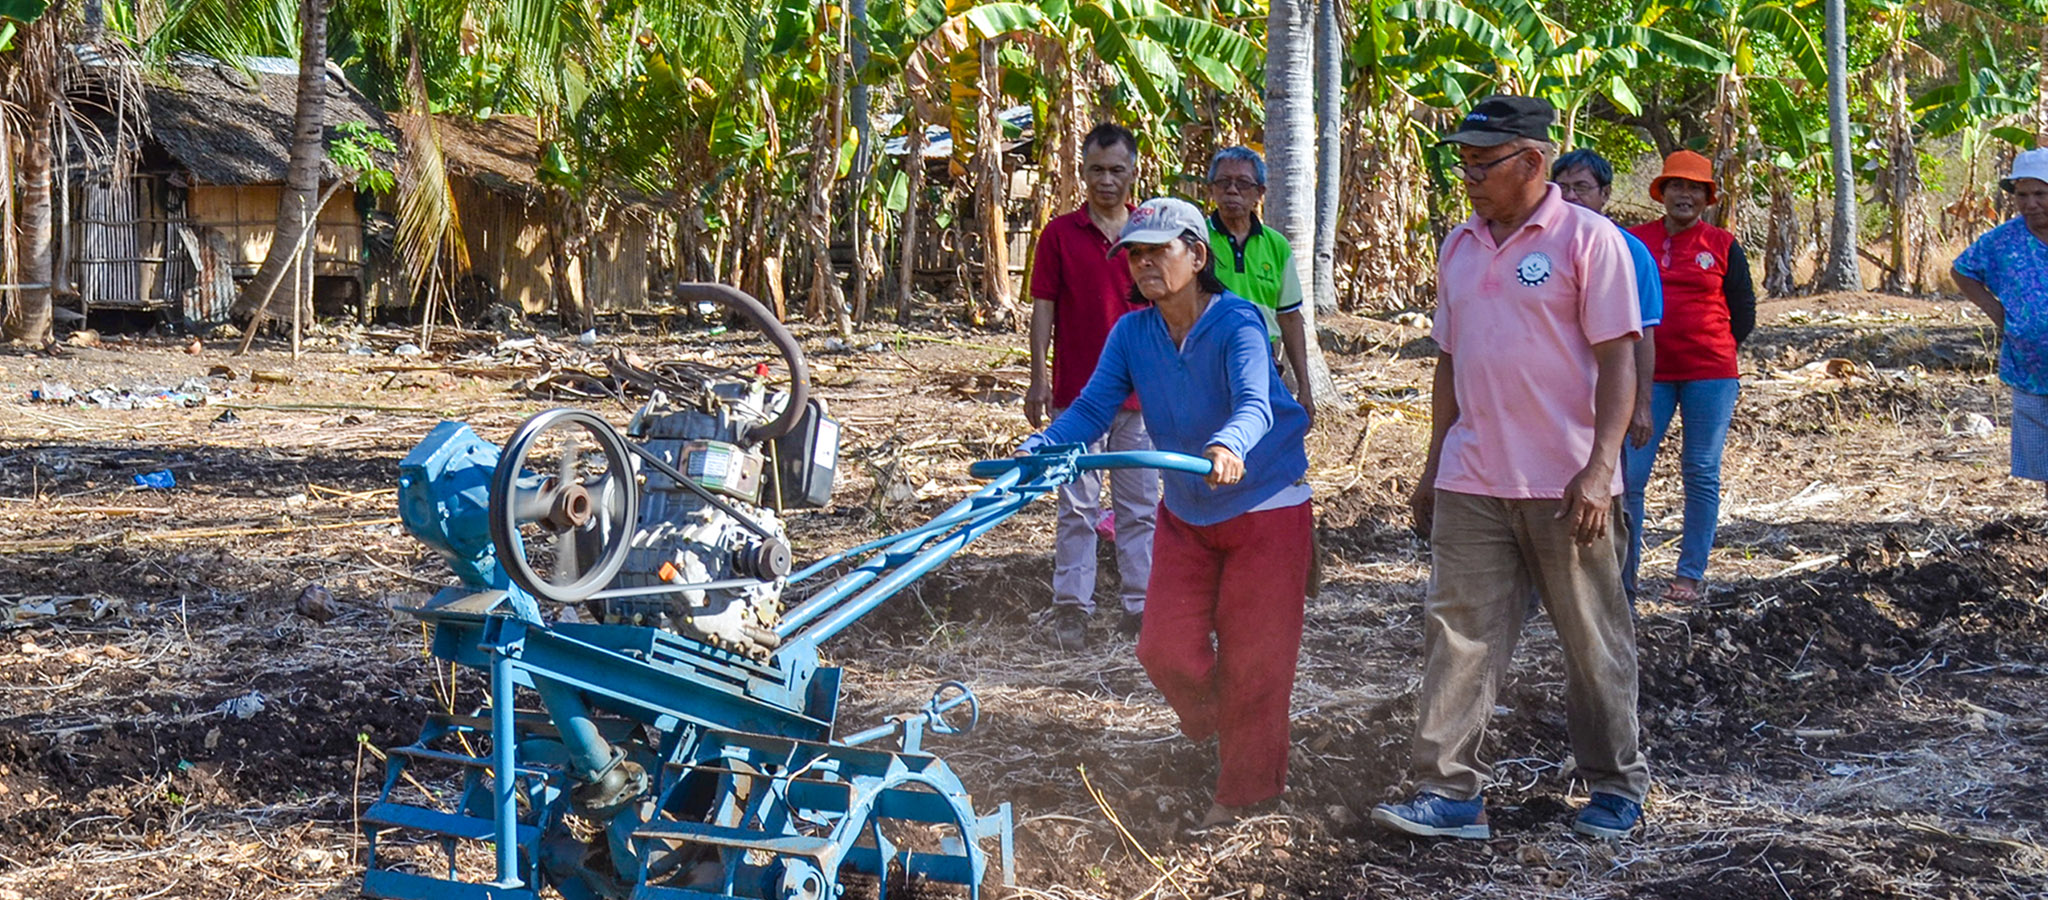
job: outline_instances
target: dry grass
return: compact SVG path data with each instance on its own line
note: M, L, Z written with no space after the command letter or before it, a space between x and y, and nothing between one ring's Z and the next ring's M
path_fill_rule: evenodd
M2048 891L2043 825L2040 604L2048 557L2037 521L2039 490L2004 478L2003 432L1966 434L1968 413L2005 420L1979 355L1952 365L1940 353L1970 344L1982 325L1927 304L1825 299L1767 311L1727 458L1725 520L1707 608L1644 605L1645 735L1657 781L1644 834L1617 846L1568 836L1571 784L1551 631L1535 622L1499 702L1493 842L1451 845L1388 840L1361 823L1371 804L1398 790L1412 708L1427 556L1398 517L1427 433L1427 347L1414 327L1345 318L1334 324L1332 361L1351 406L1328 411L1312 440L1329 586L1311 605L1295 700L1293 787L1280 809L1223 829L1187 831L1206 805L1212 759L1183 739L1124 642L1107 639L1079 654L1049 654L1030 640L1049 568L1050 509L1031 508L827 648L848 670L844 721L855 728L920 705L940 680L969 680L985 709L980 731L933 741L985 806L1007 799L1018 806L1020 886L998 895L1035 898L1518 897L2028 897ZM382 776L368 750L408 740L425 713L481 686L423 660L416 624L388 609L447 581L446 568L388 522L395 461L442 414L461 416L493 441L547 403L508 389L513 381L590 360L517 358L461 340L432 370L317 351L299 369L275 354L253 364L294 372L291 385L233 384L239 425L212 425L221 408L115 411L0 403L0 899L354 897L354 811ZM849 433L836 510L796 519L799 558L915 523L973 487L964 462L1006 452L1026 431L1017 407L1024 374L1010 335L878 335L879 349L816 355L816 381ZM0 356L0 384L19 396L46 378L90 386L197 373L221 359L133 345L60 360ZM1649 575L1669 571L1677 522L1676 479L1662 470L1651 491ZM732 337L630 347L643 358L744 365L761 349ZM292 600L312 581L332 591L339 614L322 624L295 612ZM133 488L129 474L170 467L182 485L169 493ZM245 720L223 706L254 691L266 706Z

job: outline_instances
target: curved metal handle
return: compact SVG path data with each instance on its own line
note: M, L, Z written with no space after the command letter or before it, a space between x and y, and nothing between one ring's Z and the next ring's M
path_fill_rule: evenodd
M1082 470L1099 470L1149 468L1178 471L1198 475L1208 475L1213 466L1209 459L1167 451L1125 451L1106 453L1082 454L1076 457L1076 467ZM970 475L979 478L991 478L1029 463L1034 457L1026 456L1005 459L983 460L972 463L969 468Z
M752 322L780 352L790 373L791 388L787 404L776 419L747 430L743 443L757 443L779 437L793 428L807 406L809 389L807 365L800 345L787 329L760 301L733 287L718 283L688 282L676 286L676 298L685 304L709 300L722 304L742 314Z

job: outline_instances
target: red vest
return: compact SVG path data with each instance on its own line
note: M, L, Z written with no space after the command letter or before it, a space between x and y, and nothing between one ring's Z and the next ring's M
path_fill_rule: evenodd
M1655 328L1655 381L1664 382L1733 378L1739 375L1728 300L1724 291L1733 234L1702 221L1675 235L1667 234L1665 221L1660 218L1630 229L1657 261L1663 289L1663 321Z

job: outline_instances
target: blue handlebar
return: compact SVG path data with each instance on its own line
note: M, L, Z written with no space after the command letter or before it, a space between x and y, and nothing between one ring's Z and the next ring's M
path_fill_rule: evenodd
M1179 471L1197 475L1208 475L1213 464L1206 458L1165 451L1126 451L1107 453L1081 454L1075 458L1076 468L1083 470L1098 470L1148 468ZM991 478L1029 463L1034 457L1026 456L1005 459L983 460L972 463L969 468L970 475L979 478Z

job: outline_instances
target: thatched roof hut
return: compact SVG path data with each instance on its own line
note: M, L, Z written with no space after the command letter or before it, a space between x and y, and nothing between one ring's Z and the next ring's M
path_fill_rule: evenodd
M474 182L478 186L504 195L539 202L541 198L540 163L537 121L528 116L502 115L487 119L443 115L435 118L445 164L451 175ZM391 116L402 128L411 129L418 116L400 113Z
M223 185L282 183L286 175L297 96L297 63L288 59L260 57L244 60L246 71L231 64L192 54L173 59L167 72L144 81L144 96L149 114L149 136L200 183ZM383 112L336 69L331 68L325 82L327 139L337 137L336 126L351 122L365 123L396 141L398 136ZM329 163L328 179L338 176Z
M239 66L188 53L141 75L141 115L122 111L140 126L140 146L109 140L110 153L66 162L66 258L82 307L170 308L200 327L225 319L238 279L254 274L275 239L277 208L288 168L298 86L294 60L250 57ZM341 302L361 296L364 221L353 190L345 186L337 190L318 215L313 240L317 295ZM397 134L379 108L334 68L328 69L326 119L330 141L343 123L360 122L396 140ZM135 66L134 61L114 61L81 47L80 56L89 68ZM395 168L396 158L379 154L382 166ZM326 179L342 174L328 161ZM102 124L103 133L112 138L111 122Z

